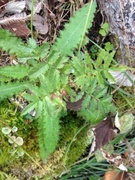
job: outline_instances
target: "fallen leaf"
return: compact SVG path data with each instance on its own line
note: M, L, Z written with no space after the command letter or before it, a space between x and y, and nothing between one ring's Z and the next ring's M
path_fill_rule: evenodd
M5 12L8 13L20 13L24 10L26 3L25 5L25 1L11 1L7 3L5 7Z
M48 25L46 19L47 18L44 18L41 16L37 14L35 14L33 20L33 25L37 31L41 34L46 34L48 31Z
M81 109L83 100L84 100L84 95L81 99L75 102L73 102L67 101L66 104L67 109L74 111L77 111Z
M94 138L88 158L89 158L92 152L96 151L96 150L101 148L113 139L115 135L115 131L119 132L119 128L118 128L119 126L117 120L118 122L118 113L116 114L115 119L111 116L110 112L107 117L93 128L94 134ZM116 121L117 123L115 127L115 125Z
M114 71L110 70L109 73L112 75L116 82L109 81L111 85L112 84L119 84L117 85L121 84L123 86L129 86L129 87L133 85L133 82L131 81L135 81L135 75L130 72L131 71L124 72Z
M12 23L2 25L3 30L4 29L8 29L10 32L14 33L19 37L27 37L30 33L30 31L25 22L26 21L15 21L11 22Z
M126 166L124 164L124 160L122 156L117 154L111 154L107 152L102 149L101 150L102 154L105 160L106 159L108 163L109 161L109 163L114 165L118 168L123 171L127 171L126 172L128 171Z

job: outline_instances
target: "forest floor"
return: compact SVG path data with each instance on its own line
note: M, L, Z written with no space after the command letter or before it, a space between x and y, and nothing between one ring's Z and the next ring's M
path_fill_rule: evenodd
M91 145L90 127L86 121L77 116L76 109L80 104L67 103L68 113L66 116L61 118L60 139L57 147L53 154L49 157L47 162L43 163L39 154L38 140L37 125L32 114L21 116L21 104L22 100L19 95L12 98L8 98L0 102L0 167L0 180L10 179L11 180L29 180L33 179L54 180L58 179L63 180L73 179L74 180L95 180L99 179L108 180L123 180L135 178L135 150L135 97L135 87L111 86L108 91L112 91L113 102L121 113L120 116L126 120L121 121L124 125L123 132L113 139L112 144L109 142L108 146L103 150L98 150L88 158ZM54 44L55 40L59 37L60 31L64 29L64 25L69 22L70 17L74 16L75 12L84 6L90 0L66 0L40 1L18 0L14 1L4 0L0 2L0 28L7 30L13 33L24 42L27 42L30 37L34 38L36 42L39 46L45 42L49 42L50 46ZM104 44L111 41L111 36L109 33L103 37L99 32L104 21L103 16L100 12L99 8L97 5L96 13L92 24L92 28L88 31L87 36L90 40L84 48L86 50L94 56L97 56L97 51L93 43L93 42L104 49ZM18 64L18 60L15 55L1 49L0 52L0 69L9 65L12 66ZM99 126L95 126L96 130L96 143L100 143L99 140L101 134L97 135L100 128L107 128L106 124L102 121ZM20 146L15 146L8 135L8 129L10 135L12 134ZM108 137L112 134L108 132ZM113 127L108 130L111 132ZM110 117L108 120L110 123Z

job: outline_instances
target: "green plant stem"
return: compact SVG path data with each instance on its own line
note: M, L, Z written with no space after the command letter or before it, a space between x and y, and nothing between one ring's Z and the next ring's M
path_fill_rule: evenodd
M33 32L33 17L34 13L33 15L34 9L34 1L36 0L32 0L31 13L30 23L31 35L32 39L34 37Z

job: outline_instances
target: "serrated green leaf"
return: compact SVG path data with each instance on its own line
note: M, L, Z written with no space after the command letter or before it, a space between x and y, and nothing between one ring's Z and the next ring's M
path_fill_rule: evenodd
M81 60L76 57L74 57L72 61L72 64L76 71L80 74L84 74L85 70L85 67Z
M85 74L83 74L81 75L76 77L76 82L78 86L78 87L82 88L85 84L87 80Z
M42 116L43 117L39 118L39 123L38 127L39 131L39 144L41 157L43 161L47 161L46 160L49 156L55 149L58 141L59 123L59 115L60 114L56 113L55 107L53 103L50 99L51 98L45 97L43 112Z
M49 94L52 93L54 88L53 89L52 83L48 77L47 76L43 76L45 77L42 77L42 81L40 78L42 84L41 85L45 92L45 94Z
M106 94L107 92L107 88L103 88L105 89L102 89L95 94L94 93L94 98L100 98Z
M32 102L36 100L38 101L38 100L37 96L36 96L32 94L25 93L24 95L23 93L23 96L28 102Z
M53 101L53 102L55 105L56 106L60 107L61 109L61 107L65 108L65 103L62 99L58 98L54 98Z
M64 65L67 61L68 63L69 58L65 57L61 57L57 58L53 66L58 69L61 69Z
M29 47L33 49L34 49L39 46L37 44L36 42L33 38L29 38L27 42L28 46Z
M60 74L60 84L62 89L65 88L65 87L68 83L68 76L65 74Z
M33 102L31 103L24 108L21 114L22 116L27 114L34 110L37 105L37 102Z
M91 111L91 110L87 108L88 109L78 112L78 115L83 116L87 121L92 122L90 123L94 125L97 124L100 120L101 122L101 120L103 117L102 111L101 113L100 111L96 109L93 111Z
M50 79L51 85L52 83L53 91L55 91L60 89L60 74L58 70L55 70L53 74L53 75L52 77L51 75L52 79Z
M20 53L21 49L20 46L21 48L24 44L22 40L21 39L21 38L16 37L16 35L12 33L7 30L5 30L1 28L0 29L0 48L3 48L1 49L10 53L10 54L14 54L18 55Z
M39 100L35 109L36 113L36 117L34 118L37 118L42 117L43 107L43 102Z
M3 100L4 98L11 97L16 94L25 90L26 88L27 90L28 85L27 81L26 83L12 83L4 84L0 85L0 99Z
M110 101L110 104L112 100L112 96L111 95L107 95L102 98L102 103L109 103Z
M91 96L90 95L86 95L82 103L82 109L84 109L88 107L90 103Z
M108 73L110 72L106 70L102 71L104 72L105 77L109 80L113 82L116 82L114 78L111 74L112 73Z
M96 2L94 1L90 1L92 2L88 3L75 13L74 17L71 17L70 19L70 23L65 25L65 29L60 33L60 37L58 38L57 39L52 48L58 52L59 52L63 55L67 56L68 55L72 55L73 53L73 51L81 42L84 35L90 27L91 27L94 16L94 14L96 10Z
M89 88L88 92L89 94L93 94L95 92L97 85L97 79L95 77L91 82L90 88Z
M121 65L117 66L113 66L109 69L111 70L123 72L127 70L133 70L133 69L127 66Z
M101 88L104 88L104 80L100 72L96 71L95 72L96 76L99 84Z
M91 106L89 106L91 111L95 111L95 109L97 109L98 104L97 106L98 102L99 101L95 98L91 98L90 105Z
M40 47L39 45L37 51L38 49L38 53L41 59L45 58L47 56L50 46L48 42L44 42Z
M47 59L48 64L53 65L57 60L60 56L60 53L58 52L52 51Z
M108 53L107 51L106 54L104 58L104 66L103 64L104 69L108 69L112 62L114 54L114 52Z
M93 70L92 60L88 52L85 52L84 57L85 68L85 72L88 73Z
M44 75L49 68L48 64L42 63L38 63L40 64L36 64L31 70L29 74L29 77L32 79L36 79L41 76Z
M19 65L15 65L17 66L9 66L1 67L0 70L0 75L5 76L10 78L19 79L23 78L27 76L28 76L28 74L30 70L31 69L27 66Z

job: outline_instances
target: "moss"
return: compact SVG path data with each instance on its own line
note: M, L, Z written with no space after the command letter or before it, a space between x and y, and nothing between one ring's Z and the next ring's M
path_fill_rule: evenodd
M86 125L83 129L82 127L84 126L85 122L85 121L80 118L77 117L77 115L69 114L69 115L63 118L61 122L61 127L60 136L59 147L63 147L64 146L66 147L66 151L64 159L65 163L65 166L69 166L70 165L80 158L83 153L85 152L87 144L86 146L86 144L87 132L89 127L87 126Z
M23 137L24 143L21 148L27 153L22 157L17 158L15 154L11 156L11 151L16 150L8 141L8 137L0 131L0 165L1 171L8 174L12 174L18 177L21 175L22 179L29 178L29 167L31 167L31 176L46 179L51 179L55 178L59 175L64 171L65 171L65 167L69 167L73 163L83 154L86 148L86 141L88 126L87 126L81 130L85 123L82 119L78 118L77 115L70 113L65 117L61 119L60 127L61 125L59 143L55 151L48 160L46 164L42 164L40 159L38 145L37 128L37 120L35 120L30 117L23 117L20 115L20 111L16 111L16 108L12 104L7 101L5 101L0 104L0 128L7 127L17 126L18 130L15 135Z

